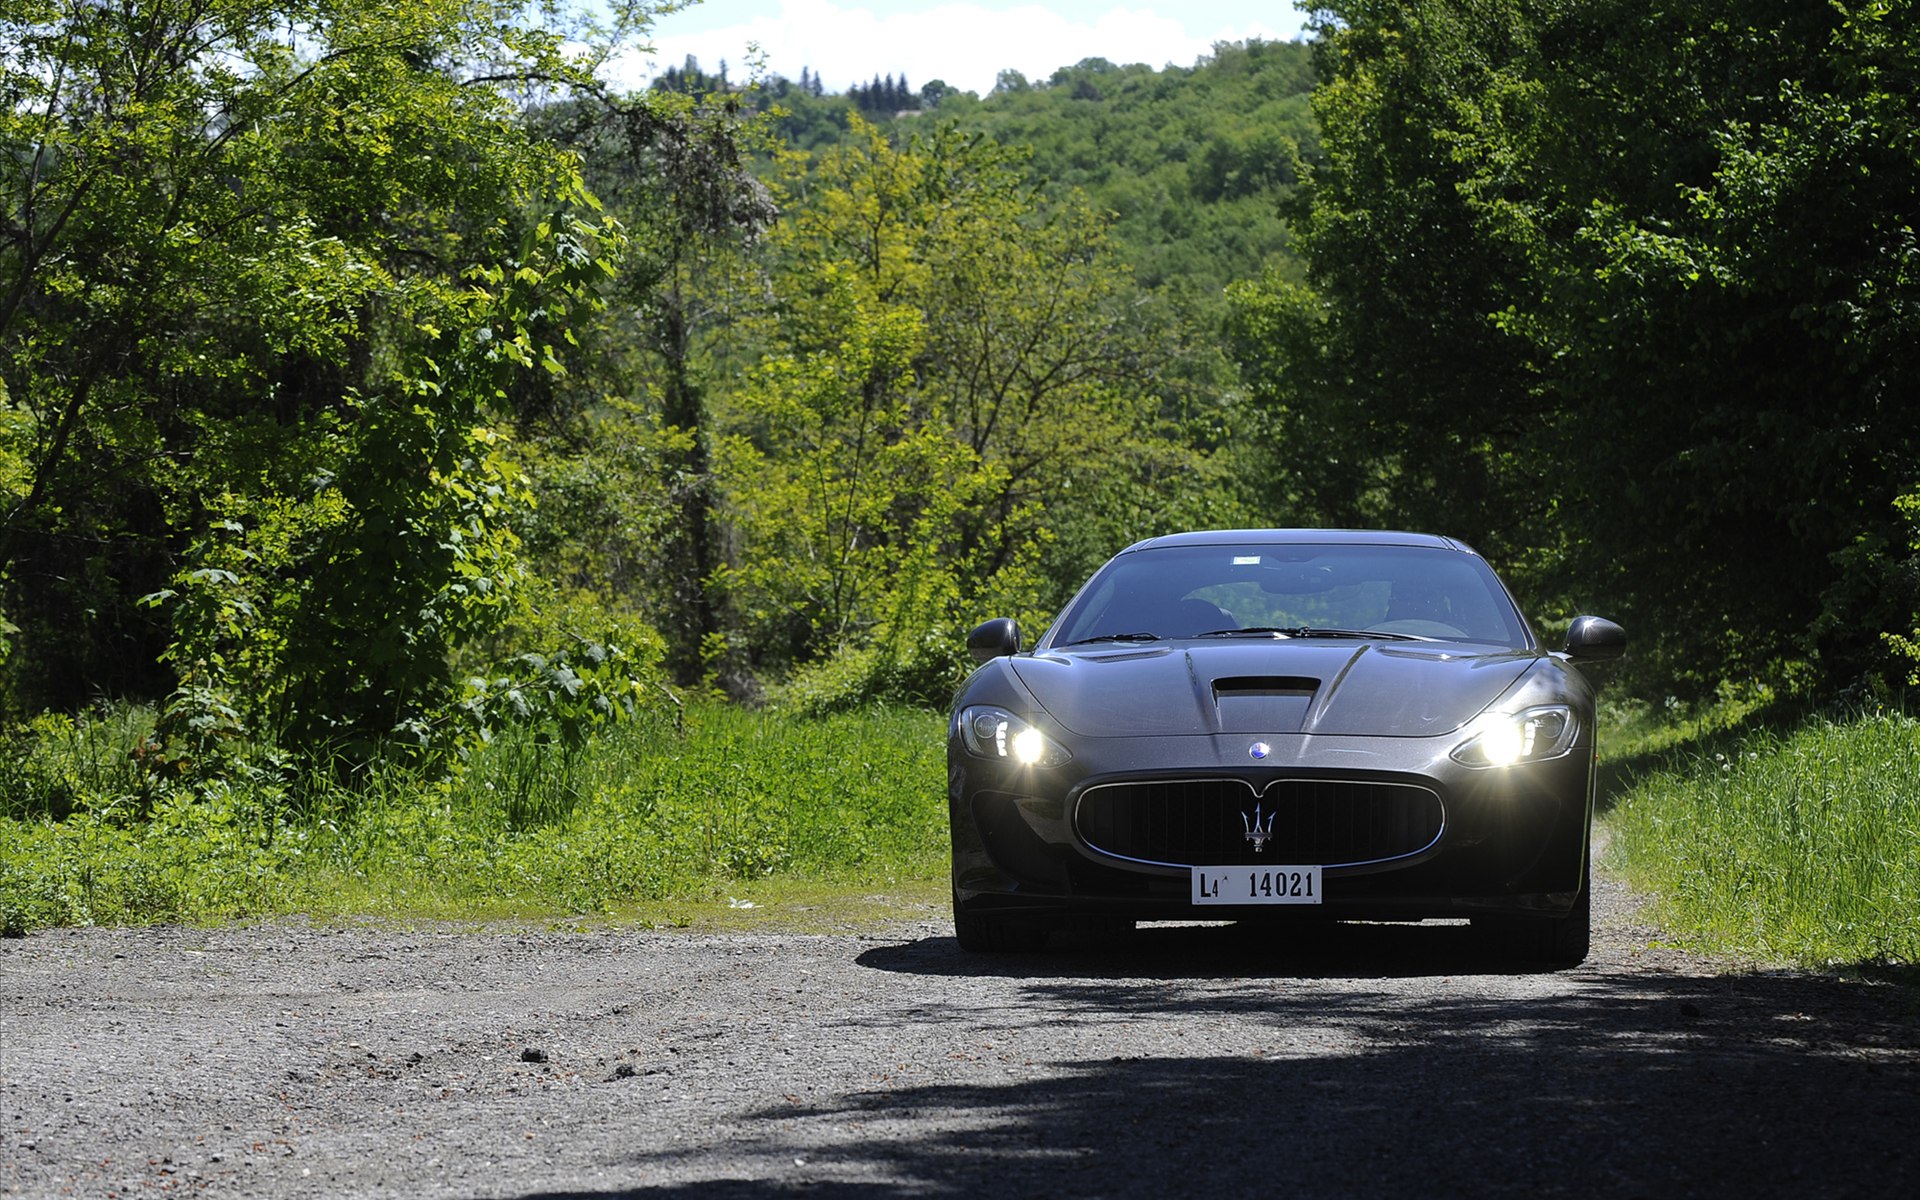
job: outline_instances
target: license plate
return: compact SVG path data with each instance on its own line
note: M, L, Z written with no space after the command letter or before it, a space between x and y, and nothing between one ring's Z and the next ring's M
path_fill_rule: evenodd
M1323 901L1321 866L1317 865L1279 865L1259 867L1191 867L1192 901L1195 905L1226 905L1319 904Z

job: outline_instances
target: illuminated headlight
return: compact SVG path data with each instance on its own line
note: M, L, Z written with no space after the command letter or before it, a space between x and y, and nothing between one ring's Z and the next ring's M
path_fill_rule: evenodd
M1516 713L1487 713L1472 724L1469 738L1451 753L1455 760L1472 767L1504 767L1557 757L1567 752L1574 740L1576 725L1569 707L1561 705L1533 707Z
M1030 766L1051 767L1066 762L1071 756L1065 749L1020 718L998 707L974 706L961 711L958 720L959 730L964 743L972 753L987 758L1007 760Z

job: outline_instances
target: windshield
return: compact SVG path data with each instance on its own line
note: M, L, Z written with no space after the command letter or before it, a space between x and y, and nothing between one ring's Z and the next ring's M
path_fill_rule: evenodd
M1056 647L1090 640L1251 636L1257 631L1357 631L1390 636L1484 643L1524 649L1530 640L1523 622L1490 568L1475 554L1435 547L1392 545L1254 545L1164 547L1120 554L1097 573L1055 625L1048 642Z

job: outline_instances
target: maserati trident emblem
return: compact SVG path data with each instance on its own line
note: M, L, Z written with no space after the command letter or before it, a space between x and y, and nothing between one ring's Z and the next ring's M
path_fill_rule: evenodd
M1276 814L1265 814L1263 822L1261 806L1257 805L1252 815L1242 812L1246 840L1252 842L1255 854L1263 852L1267 841L1273 836L1273 826Z

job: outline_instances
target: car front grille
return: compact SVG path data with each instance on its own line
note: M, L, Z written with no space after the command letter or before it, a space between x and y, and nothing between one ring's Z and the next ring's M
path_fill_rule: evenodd
M1171 866L1283 863L1290 864L1357 865L1406 857L1426 849L1438 839L1445 821L1441 797L1425 787L1394 783L1316 780L1278 780L1259 793L1245 781L1221 779L1098 784L1082 793L1073 813L1077 833L1093 849L1125 860ZM1260 849L1249 831L1271 830Z

